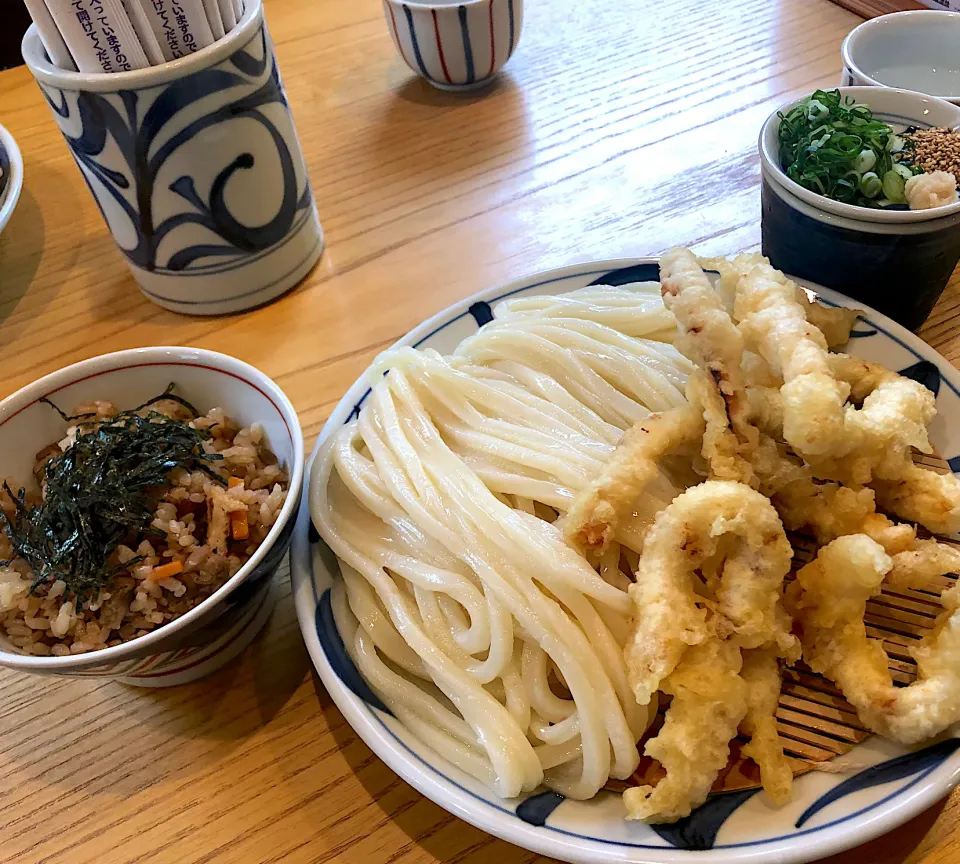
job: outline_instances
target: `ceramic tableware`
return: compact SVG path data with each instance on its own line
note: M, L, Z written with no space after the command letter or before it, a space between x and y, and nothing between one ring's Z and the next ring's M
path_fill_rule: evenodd
M17 204L23 187L24 167L20 151L13 137L4 127L0 125L0 233L10 219Z
M943 207L916 211L862 207L834 201L807 189L790 179L781 168L777 133L781 113L786 113L796 102L791 102L772 114L761 129L759 144L762 173L762 248L775 267L801 277L832 286L858 301L876 308L912 331L923 323L948 282L960 257L960 202ZM909 125L921 128L960 126L960 107L919 93L889 88L852 87L839 89L842 94L868 106L876 116L900 132Z
M23 656L0 636L0 665L31 673L113 679L140 686L160 687L186 683L214 672L247 647L268 619L275 597L272 579L286 556L299 508L303 457L302 433L295 410L283 391L261 371L232 357L198 348L156 347L117 352L76 363L36 381L0 402L0 477L30 477L39 447L63 434L63 421L50 407L39 401L42 396L68 408L86 402L104 399L124 408L140 404L175 382L180 392L204 411L217 406L243 426L256 422L263 425L269 447L289 470L289 492L278 519L253 556L219 590L187 613L147 634L114 647L66 657Z
M372 750L409 784L450 812L492 834L537 853L566 861L599 864L654 861L663 864L799 864L844 851L898 826L949 793L960 777L960 738L948 736L913 749L872 737L833 761L848 766L844 773L812 772L796 779L793 800L778 809L753 789L714 795L688 818L669 826L626 821L620 794L603 791L590 801L567 800L555 793L541 791L519 799L504 800L436 754L380 705L348 657L333 617L329 589L340 573L336 559L312 528L306 503L302 508L292 547L292 572L297 614L312 662L340 711ZM653 258L590 263L537 274L475 295L454 305L420 325L397 344L431 348L447 355L491 318L492 307L505 297L564 293L592 284L616 284L659 279L659 267ZM885 316L868 309L856 326L846 350L922 379L937 395L940 418L931 431L938 450L960 471L960 374L931 348ZM321 433L320 441L350 420L370 390L366 374L346 393ZM801 283L816 291L828 304L861 305L811 283Z
M856 85L890 87L917 91L960 104L960 13L937 10L924 11L919 10L882 15L867 21L855 28L846 38L842 47L843 69L842 86Z
M383 0L384 11L391 36L403 60L411 69L437 88L445 90L470 90L488 85L513 54L520 36L523 17L523 0L433 0L429 2L406 2L402 0Z
M305 165L264 18L261 0L248 0L240 24L224 38L197 53L145 70L111 74L86 74L56 69L47 57L34 24L23 39L23 56L39 85L116 242L144 294L159 305L182 313L203 315L235 312L267 303L294 287L312 268L322 252L323 238Z

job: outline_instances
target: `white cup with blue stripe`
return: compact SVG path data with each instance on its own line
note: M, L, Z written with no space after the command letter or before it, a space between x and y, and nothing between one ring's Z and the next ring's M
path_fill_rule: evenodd
M521 31L523 11L522 0L433 0L429 2L407 2L403 0L383 0L387 24L394 42L402 58L411 69L437 88L445 90L468 90L482 87L490 83L515 50Z

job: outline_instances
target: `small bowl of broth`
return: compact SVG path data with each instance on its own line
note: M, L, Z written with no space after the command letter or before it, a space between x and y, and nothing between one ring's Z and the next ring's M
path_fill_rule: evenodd
M935 10L923 11L909 11L885 15L869 20L855 28L846 38L842 46L843 70L842 86L875 86L911 90L940 98L960 105L960 13Z

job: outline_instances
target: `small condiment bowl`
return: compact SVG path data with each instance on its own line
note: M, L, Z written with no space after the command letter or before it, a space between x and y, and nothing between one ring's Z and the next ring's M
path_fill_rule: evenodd
M781 115L792 109L797 99L774 112L761 129L759 144L762 173L762 251L776 268L837 290L880 311L912 330L921 326L947 284L960 257L960 203L918 211L870 208L834 201L799 185L788 177L780 166L778 132ZM935 97L893 88L843 87L840 93L868 106L876 116L898 131L910 126L922 128L960 126L960 107Z
M403 60L412 70L438 89L453 91L472 90L489 85L512 55L520 38L523 15L523 0L420 0L416 3L405 0L383 0L387 25L395 45Z
M24 167L20 151L13 137L4 127L0 125L0 231L1 233L11 217L19 199L22 190L24 174Z
M900 88L920 92L960 104L960 13L937 10L919 10L882 15L861 24L849 33L842 46L844 68L842 82L844 86L853 85Z
M31 477L37 451L63 436L64 423L51 407L39 401L45 396L67 412L80 403L108 399L119 408L130 408L164 391L168 384L175 381L178 392L203 411L218 407L243 426L259 422L264 428L267 444L290 473L289 490L278 519L254 555L220 589L184 615L143 636L97 651L63 657L24 656L0 635L0 665L31 673L116 679L124 683L152 687L183 684L214 672L242 652L268 620L275 596L271 579L287 553L299 507L303 470L302 431L294 407L278 385L257 369L232 357L210 351L180 347L155 347L117 352L79 362L36 381L0 402L0 476L24 482Z

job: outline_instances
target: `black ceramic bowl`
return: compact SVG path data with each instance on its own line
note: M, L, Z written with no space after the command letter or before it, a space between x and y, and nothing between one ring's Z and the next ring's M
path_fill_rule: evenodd
M875 209L840 203L811 192L788 178L779 165L778 116L793 107L794 101L775 112L762 127L759 144L762 167L762 251L778 269L838 290L879 310L911 330L919 328L942 293L960 257L960 203L920 211ZM900 131L906 127L960 126L960 108L945 101L913 92L886 88L852 87L839 90L871 108L876 116Z

